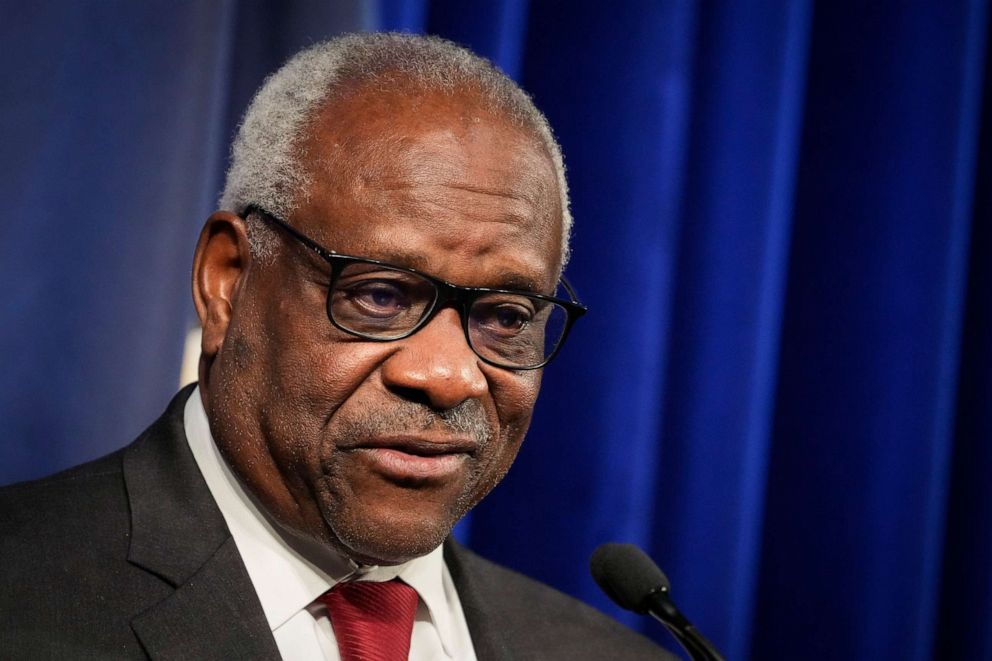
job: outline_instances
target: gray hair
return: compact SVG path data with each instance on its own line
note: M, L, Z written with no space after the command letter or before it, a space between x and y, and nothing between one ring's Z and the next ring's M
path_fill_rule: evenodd
M353 86L375 82L388 85L393 80L409 81L426 89L447 92L469 88L518 127L531 131L547 150L556 171L561 198L562 220L562 264L567 263L572 222L562 152L546 119L522 89L489 61L451 42L436 37L395 33L348 34L302 50L265 81L246 111L232 147L231 161L219 207L240 214L253 204L284 218L289 218L301 196L305 198L313 181L300 162L298 146L305 141L315 113L329 100ZM271 243L257 231L261 223L248 223L252 250L264 255L271 250Z

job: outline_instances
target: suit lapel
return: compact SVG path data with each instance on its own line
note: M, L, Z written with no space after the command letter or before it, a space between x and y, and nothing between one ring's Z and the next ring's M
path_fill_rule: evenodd
M279 659L278 651L233 540L230 536L192 578L178 587L173 594L132 621L132 627L152 659Z
M219 658L279 659L275 642L235 544L188 447L183 424L185 403L193 387L189 386L175 397L164 415L125 451L123 462L124 477L131 510L130 562L162 578L176 589L173 593L132 620L132 627L151 658Z
M449 537L444 546L445 561L456 588L478 661L511 661L522 657L514 653L513 644L514 636L520 632L506 630L506 623L498 620L491 603L493 596L480 579L482 567L468 568L465 563L470 560L465 550Z

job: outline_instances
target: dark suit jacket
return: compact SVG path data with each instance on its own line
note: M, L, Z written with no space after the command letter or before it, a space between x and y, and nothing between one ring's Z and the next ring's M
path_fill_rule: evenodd
M133 443L119 452L50 477L0 489L0 658L279 659L277 648L237 548L188 448L183 425L184 404L192 388L186 388L172 402L164 415ZM445 546L445 558L459 593L479 661L494 659L634 659L673 658L647 640L587 606L548 587L491 563L450 541Z

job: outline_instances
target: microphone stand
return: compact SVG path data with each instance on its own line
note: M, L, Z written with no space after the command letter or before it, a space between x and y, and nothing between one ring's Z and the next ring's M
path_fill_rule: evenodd
M650 615L659 621L668 629L694 661L725 661L713 645L706 640L677 608L669 596L667 587L660 587L649 594L643 603Z

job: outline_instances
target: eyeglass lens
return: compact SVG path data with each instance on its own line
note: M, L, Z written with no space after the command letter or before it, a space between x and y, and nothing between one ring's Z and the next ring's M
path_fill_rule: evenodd
M329 293L328 310L333 321L342 328L360 335L381 340L397 339L406 336L432 311L439 294L434 283L416 274L367 263L353 263L343 267ZM567 323L568 313L564 308L552 302L519 294L485 293L472 301L467 322L469 344L484 359L506 366L528 367L540 364L553 353L561 339Z

